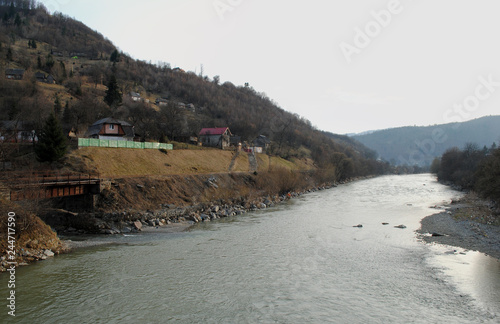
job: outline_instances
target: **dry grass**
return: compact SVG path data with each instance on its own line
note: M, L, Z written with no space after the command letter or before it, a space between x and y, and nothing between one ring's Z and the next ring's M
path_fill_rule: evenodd
M81 148L70 153L66 160L79 171L86 171L99 172L102 177L109 178L136 176L149 176L184 175L228 172L231 161L235 153L231 151L226 151L214 149L194 150L176 150L170 151L166 154L156 150L123 149L109 148ZM277 157L272 157L262 154L256 154L260 171L272 171L277 169L300 170L308 170L313 169L312 162L305 160L300 160L293 162ZM240 153L235 162L231 172L249 172L248 154Z
M176 175L185 174L183 175L210 173L220 173L227 172L234 152L218 150L180 150L168 151L168 155L157 150L122 149L106 148L82 148L72 152L67 159L75 163L80 160L88 171L98 171L102 177L108 178L128 176ZM237 171L244 171L244 162L240 162L241 158L238 158L238 167ZM248 172L248 162L246 169Z

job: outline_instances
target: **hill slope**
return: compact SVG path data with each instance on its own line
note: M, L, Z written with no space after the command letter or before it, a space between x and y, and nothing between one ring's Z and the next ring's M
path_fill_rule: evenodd
M0 14L3 18L0 27L0 66L9 69L25 69L23 80L10 80L0 77L0 120L18 121L30 126L30 130L39 130L45 118L53 110L62 121L67 131L72 130L79 136L83 136L89 125L100 119L111 116L128 121L133 125L138 139L145 141L161 141L183 140L197 134L203 127L229 127L232 133L239 136L244 146L260 135L265 135L271 142L268 153L285 159L312 158L318 167L335 170L336 178L342 178L379 172L385 168L372 160L368 151L343 139L325 134L317 130L306 120L281 108L264 94L256 91L248 85L237 86L229 82L220 85L218 77L211 80L206 76L173 68L168 63L156 64L135 60L123 53L119 53L111 42L83 24L60 13L50 15L45 8L34 1L0 1ZM52 76L56 84L50 84L40 79L40 75Z
M379 157L396 165L405 165L403 164L425 166L431 164L433 159L440 156L448 149L454 147L463 148L466 143L473 143L477 144L481 147L485 146L489 147L495 142L500 142L500 116L489 116L465 122L422 127L405 127L376 131L368 134L351 136L355 139L378 153Z

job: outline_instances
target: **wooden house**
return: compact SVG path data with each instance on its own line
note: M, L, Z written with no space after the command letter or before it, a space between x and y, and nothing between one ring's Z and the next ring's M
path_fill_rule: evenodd
M107 140L117 140L134 141L135 134L133 126L126 122L112 118L106 118L98 121L93 124L88 128L87 132L86 137Z
M225 149L229 147L231 143L231 137L232 135L228 127L224 127L220 128L203 128L200 132L198 138L199 142L204 146L222 148L220 149Z

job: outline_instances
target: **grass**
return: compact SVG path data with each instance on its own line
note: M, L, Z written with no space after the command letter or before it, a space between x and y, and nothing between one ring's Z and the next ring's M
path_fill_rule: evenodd
M68 155L67 160L78 171L99 172L102 178L111 178L137 176L154 176L185 175L228 172L230 164L235 152L214 149L196 150L176 150L170 151L166 154L157 150L122 149L112 148L89 148L76 149ZM312 168L308 161L292 162L276 157L269 157L263 154L258 154L257 158L259 166L259 171L266 171L275 169L304 170ZM242 152L235 160L232 172L249 172L248 154Z

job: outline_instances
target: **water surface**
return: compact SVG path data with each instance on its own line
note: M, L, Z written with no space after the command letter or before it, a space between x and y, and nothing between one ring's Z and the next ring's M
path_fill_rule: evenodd
M170 234L143 234L112 238L120 244L82 250L20 269L17 276L18 320L25 323L358 323L496 323L500 321L500 266L497 260L478 253L460 250L454 253L454 248L428 245L418 240L415 233L422 218L435 212L430 206L449 202L459 194L437 183L430 175L388 176L351 183L334 189L308 194L273 208L219 221L197 225L187 232ZM0 294L6 296L6 276L0 276ZM0 316L0 322L7 318L4 311ZM406 229L394 228L403 223Z

